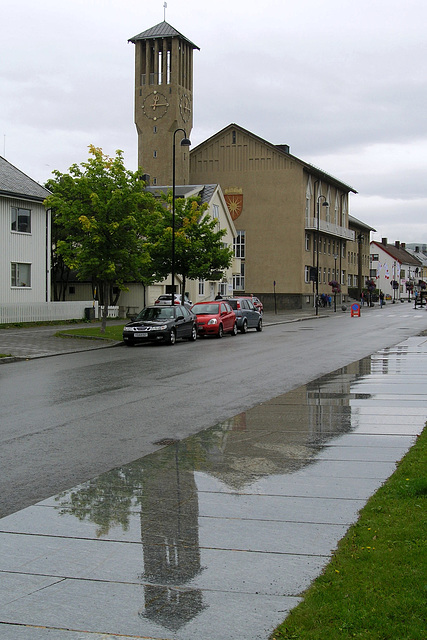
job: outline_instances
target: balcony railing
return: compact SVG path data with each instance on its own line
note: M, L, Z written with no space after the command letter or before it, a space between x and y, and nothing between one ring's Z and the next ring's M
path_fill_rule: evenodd
M355 239L355 232L351 230L321 219L319 221L319 231L341 238L352 241L356 240ZM307 221L305 225L306 230L317 230L317 216Z

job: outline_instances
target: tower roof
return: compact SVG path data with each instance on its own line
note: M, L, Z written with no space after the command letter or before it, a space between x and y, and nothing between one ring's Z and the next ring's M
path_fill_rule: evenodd
M177 37L186 42L193 48L200 50L200 48L184 36L167 22L163 21L157 25L152 27L141 33L129 39L128 42L136 43L137 41L144 40L162 38L166 38Z

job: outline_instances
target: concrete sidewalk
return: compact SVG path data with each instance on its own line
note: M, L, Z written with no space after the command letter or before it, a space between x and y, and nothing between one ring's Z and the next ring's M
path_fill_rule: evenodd
M179 442L166 443L154 453L0 520L0 636L12 640L93 640L127 638L149 638L159 640L264 640L300 600L301 593L320 572L367 499L379 488L423 428L427 417L427 337L416 336L325 376Z

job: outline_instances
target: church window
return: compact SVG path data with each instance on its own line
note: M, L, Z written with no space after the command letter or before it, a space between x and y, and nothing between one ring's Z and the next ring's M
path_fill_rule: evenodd
M232 144L236 144L236 132L234 129L232 132Z
M170 45L167 52L166 61L166 84L170 85L171 81L171 56Z
M245 258L245 231L239 230L238 232L237 230L237 235L233 240L234 256L237 258Z
M241 264L241 268L240 275L236 276L233 276L233 289L236 290L244 291L245 287L245 264L243 261Z

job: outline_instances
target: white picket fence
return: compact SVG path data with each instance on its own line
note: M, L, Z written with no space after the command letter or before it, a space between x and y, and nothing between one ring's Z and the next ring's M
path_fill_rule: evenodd
M81 319L85 319L85 308L94 308L94 317L98 319L98 302L88 301L64 302L28 303L8 303L0 304L0 324L19 322L30 322ZM117 315L113 315L109 317L117 317ZM115 310L116 306L111 308Z

